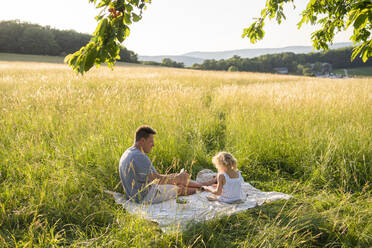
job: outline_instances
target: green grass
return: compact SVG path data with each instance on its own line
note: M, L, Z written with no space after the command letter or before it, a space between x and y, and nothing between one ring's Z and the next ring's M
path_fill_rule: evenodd
M0 53L0 61L19 62L27 62L48 63L52 63L63 64L64 62L65 57L61 56L55 56L39 55L25 54L5 53ZM124 62L117 62L116 65L119 66L134 66L139 67L144 66L146 65L128 63Z
M0 53L0 61L14 61L33 62L52 63L63 63L64 57L55 56L37 55L24 54L4 53Z
M361 77L359 76L366 77L371 77L372 75L372 66L364 66L366 67L351 68L347 69L349 77ZM346 75L345 74L343 69L336 69L332 71L334 72L333 73L342 75Z
M0 62L0 247L271 247L370 247L372 243L372 204L371 196L372 154L372 79L364 78L339 80L252 73L209 72L151 67L117 67L112 71L105 67L94 69L83 77L75 74L63 64L15 62ZM134 131L140 124L149 124L157 130L155 146L150 156L159 172L174 172L184 167L194 175L202 168L212 168L211 157L222 149L234 154L246 181L264 191L280 191L295 196L291 200L268 203L235 215L189 226L187 230L169 234L161 232L157 225L129 214L121 207L115 204L111 196L103 193L104 189L121 191L117 168L121 154L132 144Z

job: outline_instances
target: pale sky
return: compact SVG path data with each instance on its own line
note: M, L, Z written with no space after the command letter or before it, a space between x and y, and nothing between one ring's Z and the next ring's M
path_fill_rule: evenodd
M267 21L265 27L265 38L252 45L248 38L242 39L241 36L244 28L248 27L253 22L253 18L259 16L260 10L264 7L266 0L153 0L144 13L141 21L130 26L131 32L130 36L124 41L123 45L140 55L177 55L194 51L220 51L251 48L273 48L298 45L311 45L310 35L316 29L309 25L304 25L299 31L296 25L300 19L299 14L306 6L307 0L295 0L296 7L295 11L290 3L286 8L287 20L283 21L281 25L276 24L275 20ZM12 20L17 19L42 25L47 25L60 29L72 29L80 32L92 34L97 24L94 18L99 12L88 0L28 0L8 1L2 0L0 11L0 20ZM334 42L348 42L351 35L350 31L337 34Z

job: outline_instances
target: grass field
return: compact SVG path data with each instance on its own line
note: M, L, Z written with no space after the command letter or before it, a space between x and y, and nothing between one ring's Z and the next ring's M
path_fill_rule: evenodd
M32 62L36 62L53 63L57 63L62 64L64 60L64 57L56 56L49 56L24 54L6 53L0 53L0 61L10 61L15 62L13 61Z
M349 77L372 77L372 66L368 66L364 67L352 68L347 69ZM333 72L333 73L343 75L345 75L344 70L342 69L335 69Z
M25 62L50 63L63 64L64 60L65 57L61 56L57 56L37 55L26 54L6 53L0 53L0 61L17 62ZM145 65L122 62L117 62L117 64L115 65L122 66L133 66L140 67Z
M371 192L372 160L372 78L345 79L341 80L253 73L208 72L154 67L117 67L112 71L105 67L94 69L83 77L75 74L63 64L17 62L0 62L0 247L271 247L372 247L372 203ZM175 171L183 167L195 174L202 168L212 168L211 157L221 149L234 153L245 180L261 190L285 192L294 196L291 200L274 202L231 216L190 226L186 231L169 234L161 232L157 225L129 214L114 202L103 190L121 190L117 168L121 153L132 144L134 131L140 124L149 124L157 130L156 143L150 157L160 172Z

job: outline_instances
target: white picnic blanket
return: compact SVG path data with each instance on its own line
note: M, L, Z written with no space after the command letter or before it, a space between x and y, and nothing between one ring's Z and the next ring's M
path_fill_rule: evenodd
M293 196L278 192L264 192L257 189L248 183L243 183L243 195L245 196L245 200L240 203L229 204L216 201L211 201L207 200L206 196L211 194L206 192L198 192L194 195L178 197L178 200L174 199L155 204L140 204L129 201L120 193L105 190L105 193L111 194L114 198L117 204L123 205L124 208L130 213L138 215L148 220L156 222L163 231L182 230L189 224L193 222L205 221L214 218L226 215L230 215L262 204L266 202L270 202L282 199L288 199ZM197 181L203 181L203 178L198 175Z

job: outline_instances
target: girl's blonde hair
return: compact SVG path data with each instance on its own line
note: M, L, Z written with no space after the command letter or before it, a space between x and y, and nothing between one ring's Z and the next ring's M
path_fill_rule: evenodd
M231 154L227 152L220 152L212 158L212 161L214 165L215 165L217 169L220 168L230 168L236 171L237 171L237 161L232 154Z

